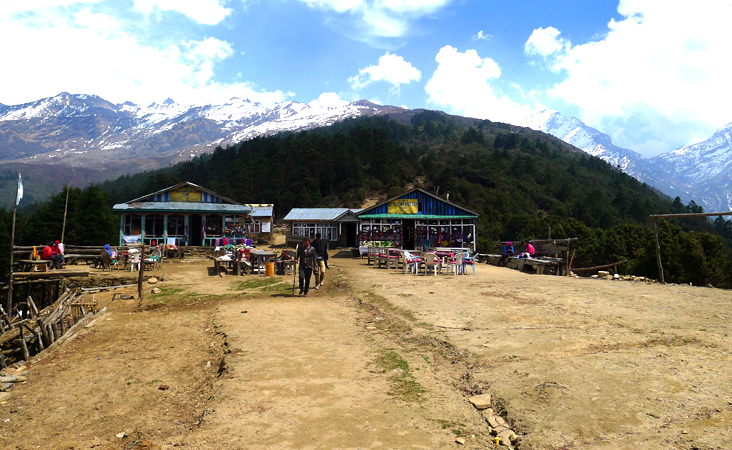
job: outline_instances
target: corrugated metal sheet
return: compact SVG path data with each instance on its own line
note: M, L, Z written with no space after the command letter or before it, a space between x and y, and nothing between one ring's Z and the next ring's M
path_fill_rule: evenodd
M271 217L273 214L273 205L269 204L268 205L262 204L247 204L243 206L250 207L252 211L250 214L257 217Z
M309 221L334 221L339 216L348 211L348 208L293 208L283 220L288 221L306 222Z
M136 202L132 203L115 204L113 210L119 212L183 212L206 213L249 213L253 209L246 205L218 203L188 202Z

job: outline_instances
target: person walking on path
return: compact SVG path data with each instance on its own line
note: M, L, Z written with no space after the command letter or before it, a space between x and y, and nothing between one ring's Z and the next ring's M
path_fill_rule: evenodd
M317 270L315 274L315 285L314 289L317 290L322 286L325 272L328 267L328 260L329 258L327 250L327 243L321 239L321 233L316 233L314 241L312 245L315 251L316 255Z
M307 296L309 291L311 275L312 275L314 269L317 270L317 264L315 260L315 249L311 246L309 240L304 240L302 246L299 247L296 259L299 264L299 286L300 290L297 296Z

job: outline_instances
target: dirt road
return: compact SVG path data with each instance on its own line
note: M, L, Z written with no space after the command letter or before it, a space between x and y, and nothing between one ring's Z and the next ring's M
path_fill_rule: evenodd
M730 323L732 292L702 288L521 274L513 270L480 265L475 276L416 276L365 265L365 260L334 258L325 288L305 298L291 297L292 277L215 276L208 260L185 260L168 264L161 293L138 300L111 301L111 294L97 296L111 310L74 338L37 356L29 364L28 382L16 386L0 407L0 448L106 449L375 448L494 448L488 422L466 399L474 394L491 393L494 409L521 438L520 449L664 448L732 449L732 365L730 359Z

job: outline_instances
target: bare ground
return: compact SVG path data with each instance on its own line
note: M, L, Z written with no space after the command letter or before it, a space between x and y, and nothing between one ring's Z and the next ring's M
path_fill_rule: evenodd
M209 261L188 259L167 264L162 293L133 300L111 300L111 293L95 296L110 309L72 339L31 359L28 381L13 388L10 398L0 403L0 447L14 449L169 449L448 448L486 448L494 446L484 415L470 405L467 397L481 393L493 394L493 407L521 438L520 449L732 449L731 292L704 288L522 274L509 269L480 265L475 276L416 276L365 265L365 260L333 258L325 289L304 298L292 297L292 277L215 276Z

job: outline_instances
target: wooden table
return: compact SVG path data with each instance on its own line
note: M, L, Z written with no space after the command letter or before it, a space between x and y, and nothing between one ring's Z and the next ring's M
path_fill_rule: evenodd
M53 262L50 260L19 260L18 263L21 263L22 271L27 272L46 272L49 265Z
M272 252L268 252L261 250L252 250L250 253L250 260L252 265L251 272L257 271L259 274L263 268L264 270L266 262L274 262L276 258L276 253Z

